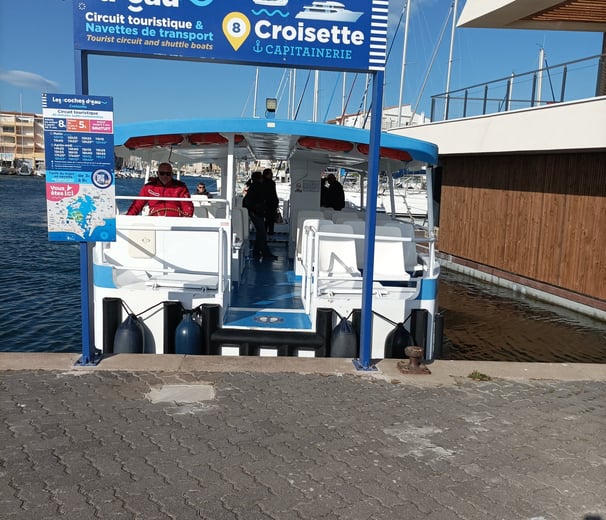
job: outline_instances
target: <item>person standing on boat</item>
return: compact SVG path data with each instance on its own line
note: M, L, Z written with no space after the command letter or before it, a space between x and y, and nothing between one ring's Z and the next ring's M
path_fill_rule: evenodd
M128 210L126 215L138 215L147 203L149 207L149 216L164 216L191 217L194 212L193 203L189 200L153 200L154 197L165 197L189 199L190 194L186 184L173 178L173 171L171 163L161 163L158 168L158 176L152 179L143 186L139 194L140 197L147 197L149 200L134 200Z
M267 214L270 203L267 191L263 184L263 176L261 171L254 171L251 177L251 183L243 200L243 206L248 209L249 216L255 229L256 235L253 248L253 256L256 258L263 257L264 259L273 260L278 258L269 250L267 243L267 237L265 223L265 218Z
M340 211L345 207L345 198L343 186L336 178L334 174L331 173L326 176L327 187L323 184L321 192L321 207L325 207Z
M276 189L276 184L273 178L273 173L270 167L263 170L263 186L267 193L268 207L267 213L265 217L265 224L267 235L274 235L274 225L279 204L279 200Z

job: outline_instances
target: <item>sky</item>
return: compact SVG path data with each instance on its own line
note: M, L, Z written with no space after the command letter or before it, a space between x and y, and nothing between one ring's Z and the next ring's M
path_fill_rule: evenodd
M89 61L89 94L114 97L114 119L116 124L159 119L240 117L253 115L256 66L101 56L90 56ZM0 110L42 113L41 96L42 92L75 93L72 0L0 0ZM534 70L538 67L540 48L544 49L549 66L599 54L602 46L602 33L457 28L455 32L450 79L451 90ZM432 95L444 92L447 86L452 20L453 0L410 0L410 19L402 102L429 116ZM390 0L390 34L383 103L385 107L397 105L400 99L405 0ZM288 117L288 90L284 86L288 70L274 67L260 67L256 115L262 115L266 97L278 98L277 118ZM343 72L321 72L319 76L318 120L332 119L341 115L343 103ZM370 103L370 93L365 97L366 75L347 73L346 78L346 113L357 113ZM297 119L311 120L313 115L313 73L299 69L296 73L296 100L301 106ZM459 0L459 15L464 5L464 0ZM308 80L308 89L302 89Z

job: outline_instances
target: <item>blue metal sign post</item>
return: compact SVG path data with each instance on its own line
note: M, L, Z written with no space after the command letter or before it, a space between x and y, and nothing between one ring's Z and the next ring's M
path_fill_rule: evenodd
M367 208L376 208L378 184L383 82L386 58L389 0L345 0L328 4L306 0L281 0L271 5L265 0L231 0L227 2L215 0L73 0L74 44L76 51L76 89L81 95L88 92L87 53L199 61L369 73L373 73L373 95L369 155ZM359 370L371 370L372 318L372 288L376 211L369 211L366 226L366 244L363 287L360 360L353 360ZM87 288L90 284L88 244L82 244L81 261L83 292L90 299ZM83 362L88 363L92 358L89 322L83 325ZM90 305L82 301L83 320L90 320Z

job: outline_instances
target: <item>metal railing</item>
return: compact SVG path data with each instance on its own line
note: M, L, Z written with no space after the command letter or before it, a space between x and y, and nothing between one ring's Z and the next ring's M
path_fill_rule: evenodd
M606 81L604 77L606 70L606 53L584 58L519 74L514 75L432 96L431 109L431 121L438 121L476 116L534 107L593 97L606 94Z

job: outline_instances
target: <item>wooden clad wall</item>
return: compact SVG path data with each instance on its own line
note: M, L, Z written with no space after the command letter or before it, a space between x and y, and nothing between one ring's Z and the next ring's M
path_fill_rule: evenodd
M454 156L441 157L443 175L439 237L439 248L441 252L593 298L606 301L606 152L502 155Z

